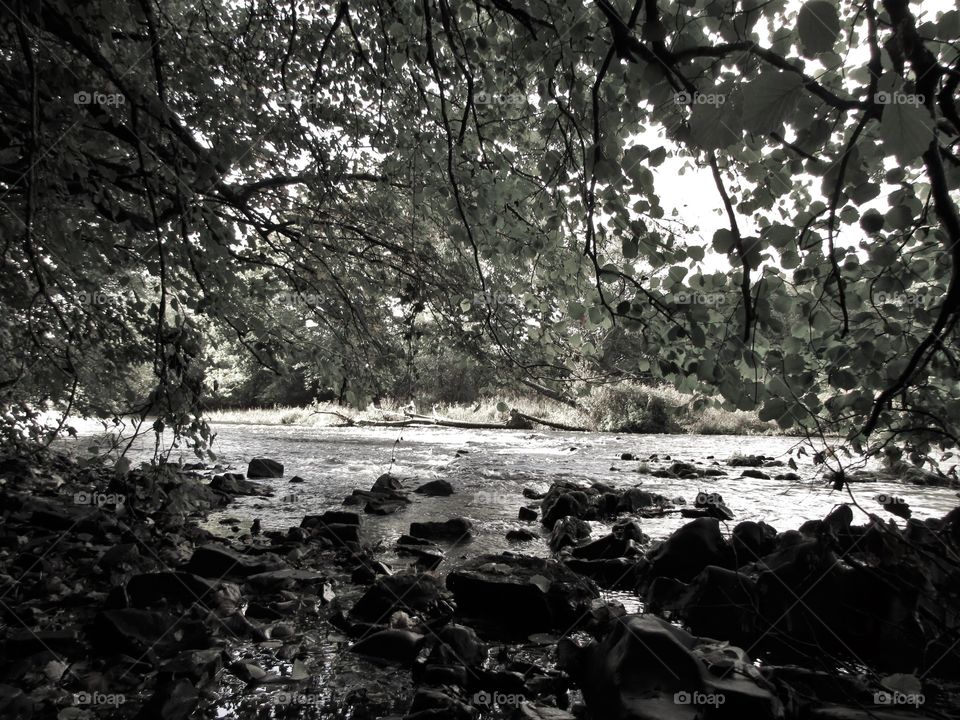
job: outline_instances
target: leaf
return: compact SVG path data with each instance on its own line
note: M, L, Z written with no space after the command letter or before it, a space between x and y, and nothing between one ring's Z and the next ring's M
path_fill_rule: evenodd
M747 130L759 134L765 135L777 129L794 109L802 89L802 78L796 73L768 69L762 72L758 78L744 87L743 123Z
M901 165L907 165L919 157L927 150L934 138L932 120L926 109L917 104L905 102L893 102L884 105L880 128L880 134L886 154L894 156ZM890 97L906 99L909 97L901 93L894 93Z
M734 245L734 237L730 230L724 228L720 228L714 233L713 240L713 247L716 252L723 254L729 253L732 249Z
M814 54L826 52L831 50L840 32L840 20L836 6L827 0L809 0L800 9L797 20L797 27L801 42L805 50L809 53Z

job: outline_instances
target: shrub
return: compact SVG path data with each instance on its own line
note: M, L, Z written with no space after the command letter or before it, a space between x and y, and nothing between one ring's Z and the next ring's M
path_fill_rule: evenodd
M674 417L676 409L668 399L668 394L655 388L634 384L621 384L616 386L608 385L593 391L584 404L593 425L597 430L611 432L650 433L669 433L678 431L678 425Z

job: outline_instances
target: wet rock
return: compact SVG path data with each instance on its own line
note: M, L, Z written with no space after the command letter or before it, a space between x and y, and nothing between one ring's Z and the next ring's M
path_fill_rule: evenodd
M518 515L518 519L524 521L535 521L538 516L537 510L523 506L519 508Z
M452 623L447 625L436 633L436 642L426 662L437 665L455 666L459 665L473 669L480 668L484 663L487 657L488 648L479 638L474 630L469 627Z
M569 516L557 520L551 532L549 540L549 546L555 553L568 546L576 545L582 540L590 536L591 530L588 523L575 517Z
M243 555L222 545L210 543L196 548L186 566L187 571L206 578L245 577L281 567L282 563L275 561Z
M568 672L580 686L592 717L646 720L692 719L713 708L722 708L724 717L758 720L778 720L785 715L782 705L757 670L744 661L742 651L733 661L737 670L724 680L711 673L705 657L710 658L711 648L701 651L702 641L654 616L631 615L614 624L606 638L580 649L569 639L563 639L558 647L560 667Z
M456 542L470 540L473 525L470 520L463 518L454 518L443 522L433 521L411 523L409 534L414 537L429 540L446 540Z
M770 479L769 475L759 470L753 469L749 469L742 471L741 476L743 478L765 479Z
M801 480L801 476L794 472L788 472L784 473L776 474L775 479L780 480L793 481L797 481Z
M390 628L372 634L360 640L349 649L353 652L367 657L407 666L412 665L416 658L425 640L425 636L406 629Z
M530 488L524 488L522 491L523 498L524 497L531 500L541 500L545 497L545 493L540 492Z
M639 511L669 504L668 500L662 496L635 487L626 490L621 496L618 506L618 510L625 512L634 513Z
M500 555L483 555L468 561L461 567L448 575L446 585L453 592L458 612L462 617L473 618L508 631L522 631L524 635L534 632L560 628L565 630L580 620L583 608L598 594L596 587L556 561L504 553Z
M265 458L254 458L249 462L247 473L247 478L252 479L269 479L280 478L283 476L284 466L280 463L274 460Z
M189 679L181 678L176 680L168 680L160 684L137 716L138 720L185 720L192 717L199 703L200 695L193 683Z
M414 492L420 494L431 497L450 496L454 491L451 483L446 480L438 479L426 483L416 488Z
M426 613L436 606L443 596L443 589L438 579L430 575L422 574L399 573L394 575L379 577L375 582L354 605L349 614L351 619L370 623L384 623L398 609L414 615Z
M323 524L361 525L361 517L358 513L346 511L339 511L331 510L318 515L308 515L303 518L299 527L308 528L312 528Z
M587 560L611 559L638 555L638 549L632 540L626 539L610 534L589 543L575 547L571 551L572 557Z
M564 710L554 707L524 701L521 703L515 716L519 720L576 720L576 716Z
M397 491L403 488L403 482L400 478L389 473L385 473L378 477L371 488L371 492Z
M476 709L443 692L429 689L419 689L415 695L408 713L403 720L475 720L479 714Z
M734 467L762 467L765 461L765 457L761 455L736 455L728 458L727 465Z
M316 537L325 538L339 544L350 543L358 543L360 540L360 526L356 524L324 523L317 523L311 527L311 533Z
M727 566L729 550L721 534L718 521L713 518L700 518L687 523L676 531L665 541L647 555L648 566L644 573L646 581L661 576L671 577L686 582L691 580L708 565Z
M739 567L768 555L776 550L777 540L777 534L775 529L763 522L743 521L733 528L731 539L731 546L735 560L734 564Z
M745 574L714 566L707 566L686 588L676 602L666 608L676 612L675 617L682 620L691 633L702 636L721 638L735 644L751 645L759 636L765 626L757 612L760 604L755 581Z
M344 500L344 505L358 505L363 507L365 513L382 516L392 514L406 507L410 502L409 498L394 491L383 491L373 492L358 490L354 490L352 494Z
M319 597L324 603L333 601L334 595L330 581L325 575L311 571L291 568L283 568L252 575L246 578L246 586L258 593L279 593L280 591L296 589L302 591L309 591Z
M536 539L536 535L528 530L524 529L514 529L506 532L506 540L513 542L528 542Z
M95 617L88 637L98 652L110 655L127 654L137 658L157 655L167 658L186 649L204 649L212 645L212 638L207 628L201 623L168 613L136 609L104 610Z
M628 452L620 454L620 460L625 461L630 461L639 459L633 454Z
M216 601L216 593L217 583L187 572L159 572L134 575L125 585L126 605L136 608L146 608L154 605L170 603L189 606L196 602L209 605Z
M290 478L289 483L296 484L301 484L306 482L307 481L303 478L299 476L292 476L294 477Z
M271 494L269 490L258 483L251 482L245 479L243 475L239 473L226 473L228 474L217 475L213 477L210 483L210 487L216 491L231 495L266 496Z
M636 587L640 577L640 565L637 561L622 557L610 559L581 559L573 558L565 561L566 566L578 574L590 578L601 588L618 590L631 591Z
M541 503L541 521L547 528L553 528L556 522L562 518L569 516L582 519L588 514L590 505L587 493L581 490L565 490L563 486L555 485L548 493Z
M637 543L645 543L649 542L649 538L642 530L639 521L634 518L625 518L616 522L611 529L612 535L623 540L631 540Z

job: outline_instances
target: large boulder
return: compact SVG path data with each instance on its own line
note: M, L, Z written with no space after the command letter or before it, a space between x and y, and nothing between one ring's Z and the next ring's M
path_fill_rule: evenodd
M421 485L414 490L415 493L431 497L440 497L452 495L454 491L450 482L443 479L437 479Z
M372 634L361 639L350 648L352 652L371 658L387 662L408 666L412 665L418 654L425 640L424 636L407 629L395 628L389 628Z
M283 477L284 467L280 462L271 459L263 458L253 458L248 465L247 476L248 479L268 479L279 478Z
M549 545L552 550L557 552L565 547L577 545L580 541L589 537L591 533L590 525L587 522L571 516L567 516L558 520L553 527L549 540Z
M571 640L563 639L558 647L561 668L567 671L582 689L584 699L592 717L628 720L693 720L700 717L749 718L753 720L778 720L784 717L783 706L766 681L740 650L726 646L716 646L701 640L657 617L646 615L630 615L613 624L605 638L580 649Z
M402 573L394 575L379 577L375 582L354 605L350 612L350 619L373 624L385 624L393 613L399 610L412 614L424 614L436 607L443 595L443 590L439 580L431 575Z
M446 585L453 592L458 612L462 617L471 618L508 632L521 632L525 634L554 629L566 630L583 618L583 609L599 594L593 583L580 577L557 561L506 553L499 555L488 554L476 557L448 575Z
M698 518L686 524L677 530L663 543L649 552L646 558L648 564L643 574L645 585L657 577L666 576L688 583L708 565L728 566L729 549L720 531L718 519L712 518Z
M591 515L590 496L586 491L571 485L555 483L541 502L541 523L552 530L557 520L567 516L584 519Z
M427 540L444 540L456 542L470 540L473 525L470 520L463 518L454 518L441 522L437 521L415 522L411 523L409 534L416 538Z

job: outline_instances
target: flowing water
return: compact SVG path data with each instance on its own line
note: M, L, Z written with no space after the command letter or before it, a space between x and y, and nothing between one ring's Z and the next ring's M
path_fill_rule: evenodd
M251 457L267 457L284 463L284 478L260 481L274 490L274 498L243 497L208 518L206 527L217 534L236 535L258 517L264 529L284 530L298 525L304 515L343 507L342 500L355 489L368 490L379 475L388 471L406 477L407 490L438 477L450 481L455 493L448 497L423 497L411 493L412 504L391 516L366 516L363 529L364 541L380 547L378 555L399 570L412 559L396 557L392 547L413 521L466 517L474 523L473 541L450 548L438 571L440 576L475 554L509 549L535 555L550 554L543 539L511 547L504 537L508 530L524 526L546 536L539 523L522 523L516 518L519 506L540 504L522 497L524 487L545 492L553 481L601 482L620 488L635 487L692 503L698 492L719 493L736 518L724 528L728 532L741 520L763 520L781 532L827 514L837 504L851 500L846 491L833 491L822 477L823 468L797 452L802 442L795 438L744 436L642 435L423 428L315 428L288 426L220 425L214 449L221 464L243 473ZM215 704L215 717L278 717L353 720L389 713L402 715L414 690L407 672L376 666L345 651L350 642L324 622L301 630L312 675L309 685L278 695L277 689L244 687L239 683ZM855 484L853 494L864 510L892 519L874 498L881 494L901 496L909 503L915 518L940 517L958 504L956 490L885 483ZM741 470L725 463L733 455L763 455L785 462L794 457L800 480L741 478ZM722 469L726 476L688 480L657 478L650 473L679 460ZM526 645L512 646L509 653L546 667L553 663L553 644L532 640ZM675 513L640 521L645 533L660 540L688 520ZM266 669L280 670L269 643L251 646L246 656ZM336 591L347 608L362 589L343 582ZM636 611L639 600L629 593L603 593ZM153 443L141 445L134 454L149 458ZM510 716L504 711L483 712L484 720ZM593 538L605 534L604 523L594 522ZM789 467L762 468L772 478ZM620 460L622 453L631 453L642 461ZM856 509L855 522L864 522L867 515ZM303 477L304 483L289 483L293 476Z

